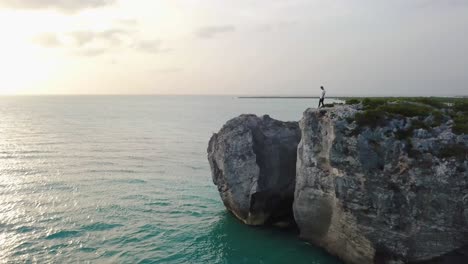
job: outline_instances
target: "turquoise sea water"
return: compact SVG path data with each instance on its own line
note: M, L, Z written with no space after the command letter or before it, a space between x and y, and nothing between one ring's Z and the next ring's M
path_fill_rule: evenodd
M0 97L0 263L317 263L340 263L322 251L299 240L296 235L285 231L250 227L243 225L227 213L212 182L206 155L207 142L213 132L217 132L227 120L242 113L269 114L274 118L285 120L299 120L305 108L318 105L315 99L237 99L233 97L170 96L45 96L41 97Z

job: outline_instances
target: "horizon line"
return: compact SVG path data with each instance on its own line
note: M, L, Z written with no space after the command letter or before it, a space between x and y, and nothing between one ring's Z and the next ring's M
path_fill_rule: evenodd
M58 94L33 94L0 94L0 97L30 97L39 96L37 97L46 96L221 96L242 98L246 99L251 98L282 98L286 99L291 98L300 98L309 99L318 98L321 96L307 95L266 95L234 94L189 94L169 94L148 93L122 94L89 94L91 93L83 94ZM462 95L444 95L446 96L438 95L385 95L377 95L373 94L361 95L357 94L355 95L351 95L339 95L327 96L327 98L337 98L360 97L448 97L446 98L455 97L468 97L468 94Z

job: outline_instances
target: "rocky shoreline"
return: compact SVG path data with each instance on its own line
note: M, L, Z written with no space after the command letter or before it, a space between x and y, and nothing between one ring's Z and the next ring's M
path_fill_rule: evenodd
M220 131L211 137L208 148L208 157L214 182L227 209L247 225L265 225L291 218L300 229L300 237L324 249L348 263L364 264L369 263L468 263L468 136L463 133L454 133L452 116L441 110L435 110L425 116L400 114L380 117L384 119L376 125L360 123L359 116L366 112L361 104L306 110L300 122L282 122L266 116L242 115L227 122Z

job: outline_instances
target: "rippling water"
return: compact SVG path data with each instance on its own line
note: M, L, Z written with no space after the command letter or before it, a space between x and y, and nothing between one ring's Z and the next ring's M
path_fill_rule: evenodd
M317 105L317 100L238 99L231 97L122 96L51 96L47 97L0 97L0 262L13 263L68 263L72 262L111 263L339 263L323 252L297 239L296 235L277 230L249 227L240 223L225 211L215 187L212 183L206 155L207 140L229 119L242 113L270 114L274 118L285 120L299 120L305 107Z

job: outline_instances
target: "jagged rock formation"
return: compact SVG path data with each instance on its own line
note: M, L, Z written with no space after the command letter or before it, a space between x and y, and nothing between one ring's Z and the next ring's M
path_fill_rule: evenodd
M297 170L277 164L270 159L263 159L262 167L283 171L280 175L290 175L295 171L294 218L299 228L301 237L323 248L347 262L359 264L376 263L468 263L468 135L452 133L453 120L447 115L443 115L439 124L434 125L434 116L428 116L423 120L419 117L391 116L375 126L360 126L354 117L361 113L360 106L341 106L332 108L306 110L300 124L301 140L297 148ZM259 179L265 187L270 180L270 173L257 177L260 173L254 153L259 153L264 145L255 145L254 131L266 131L280 141L282 128L275 132L275 127L264 128L265 124L253 116L244 116L229 122L217 135L211 139L208 151L214 180L227 207L247 223L261 224L265 219L260 212L275 213L275 207L265 199L262 203L252 203ZM275 184L279 178L271 178Z
M275 120L267 116L259 117L252 115L243 115L229 121L218 133L213 135L209 143L208 152L208 157L212 172L213 180L219 191L226 208L245 223L251 225L260 225L270 220L273 221L292 214L292 204L294 196L296 156L297 148L300 138L300 130L297 122L283 122Z

